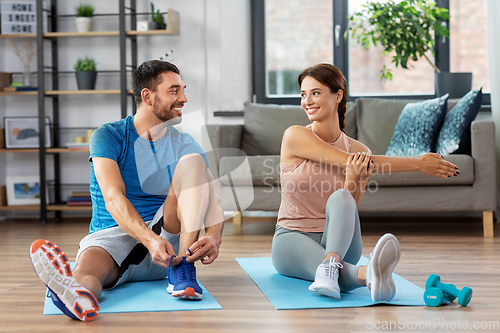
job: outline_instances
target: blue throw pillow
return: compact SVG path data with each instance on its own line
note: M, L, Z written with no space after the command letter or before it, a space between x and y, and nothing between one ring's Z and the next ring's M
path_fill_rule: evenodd
M436 152L442 155L455 154L470 154L470 130L471 122L474 120L478 113L482 102L482 86L479 89L473 90L466 94L453 108L446 116L437 139L436 148Z
M397 125L389 146L386 153L387 156L419 156L426 153L435 151L435 145L437 137L447 111L447 106L448 94L441 97L416 103L408 103L404 108L398 119Z

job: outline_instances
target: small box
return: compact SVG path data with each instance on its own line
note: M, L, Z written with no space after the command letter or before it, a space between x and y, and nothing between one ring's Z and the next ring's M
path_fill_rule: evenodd
M7 206L7 199L6 190L6 186L0 186L0 207L3 206Z
M137 31L148 31L149 23L148 21L138 21L137 24Z
M5 130L2 128L0 128L0 149L5 149Z
M12 77L11 73L1 72L0 73L0 88L7 87L12 83Z

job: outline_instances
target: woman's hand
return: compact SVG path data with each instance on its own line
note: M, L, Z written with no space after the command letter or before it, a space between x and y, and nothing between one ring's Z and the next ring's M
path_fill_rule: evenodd
M457 166L445 160L440 154L434 153L428 153L423 155L418 158L419 172L429 175L443 178L447 178L456 176L460 173Z
M367 151L360 153L359 152L350 154L347 160L346 167L346 182L357 182L364 179L368 177L372 174L374 167L373 161L371 160L371 156Z

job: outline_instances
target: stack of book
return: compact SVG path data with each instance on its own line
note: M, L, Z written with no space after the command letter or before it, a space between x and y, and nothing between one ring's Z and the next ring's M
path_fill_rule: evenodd
M12 86L3 87L2 90L5 92L14 92L31 91L36 91L38 90L37 87L23 86L14 86L10 85Z
M67 205L70 206L92 206L90 192L72 192L72 193L68 200Z

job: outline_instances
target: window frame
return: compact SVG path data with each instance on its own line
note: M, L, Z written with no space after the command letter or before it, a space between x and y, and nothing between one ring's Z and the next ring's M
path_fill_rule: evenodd
M300 104L300 97L268 97L266 93L266 52L265 19L265 0L251 0L252 48L252 94L254 103L273 104L289 104L296 105ZM332 0L333 4L333 29L332 33L334 40L334 55L333 64L349 79L349 52L348 41L342 37L348 26L348 0ZM448 37L443 43L442 39L436 40L436 49L435 62L437 67L444 71L450 71L450 42ZM349 95L348 100L353 101L361 97L381 98L390 99L427 99L437 97L435 93L434 94L382 95L375 95L363 94L363 96ZM491 111L490 93L484 93L481 111ZM449 0L436 0L436 6L449 9ZM335 28L338 24L340 27L339 41L335 39ZM445 22L449 28L449 19Z

